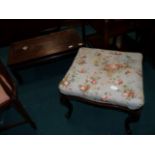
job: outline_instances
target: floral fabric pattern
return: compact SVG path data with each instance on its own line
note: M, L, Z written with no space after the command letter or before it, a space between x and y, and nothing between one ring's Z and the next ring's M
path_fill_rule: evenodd
M59 85L60 92L67 95L77 96L94 101L104 103L108 103L126 107L133 110L138 109L144 104L143 84L142 69L142 54L138 53L123 52L117 51L105 50L89 48L83 48L85 47L79 49L78 53L74 60L74 61L69 70Z

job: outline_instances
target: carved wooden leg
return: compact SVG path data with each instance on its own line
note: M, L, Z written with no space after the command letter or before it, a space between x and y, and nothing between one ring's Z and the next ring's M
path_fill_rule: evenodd
M60 94L60 100L62 105L68 108L68 111L65 115L65 116L68 120L71 116L73 109L73 107L71 103L67 97L68 96L66 96L62 94Z
M140 110L136 110L138 111L133 111L128 113L128 116L125 121L125 126L126 134L132 134L132 129L131 131L130 125L131 123L136 122L139 120L140 116Z
M14 106L18 112L22 115L26 122L30 124L32 127L32 128L36 129L37 128L35 123L33 121L29 115L26 111L22 104L21 103L17 98L14 102Z

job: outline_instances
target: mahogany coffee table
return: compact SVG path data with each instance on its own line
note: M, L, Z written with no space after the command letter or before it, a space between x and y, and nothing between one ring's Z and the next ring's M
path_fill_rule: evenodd
M83 42L81 38L77 32L73 29L67 29L67 30L56 32L46 35L37 37L30 39L17 42L13 43L10 47L8 62L8 64L12 72L20 84L22 80L19 75L18 71L25 68L32 67L41 63L45 63L56 58L58 58L65 55L68 55L75 52L79 47L83 46Z

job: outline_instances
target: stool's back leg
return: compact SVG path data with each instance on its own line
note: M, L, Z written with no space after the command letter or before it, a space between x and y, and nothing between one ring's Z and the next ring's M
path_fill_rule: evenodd
M131 123L136 122L139 120L140 116L140 110L135 111L133 112L134 111L130 112L129 112L128 116L125 121L125 126L126 134L132 134L132 129L131 131L130 125Z
M66 95L60 94L60 100L62 105L68 108L68 111L65 115L65 116L68 120L71 116L73 109L73 107L71 103Z

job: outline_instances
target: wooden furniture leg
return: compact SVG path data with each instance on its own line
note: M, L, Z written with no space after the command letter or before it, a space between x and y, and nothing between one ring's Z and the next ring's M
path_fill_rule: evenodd
M18 99L15 99L14 102L14 104L13 104L16 110L22 115L26 122L30 124L32 127L32 128L36 129L37 128L35 123L33 121L29 115L26 111L22 104L21 103Z
M136 110L138 111L130 112L129 111L128 116L125 121L125 128L126 134L132 134L132 131L130 127L130 124L138 121L140 117L140 110Z
M64 106L68 108L68 110L66 114L65 115L65 116L68 120L71 116L73 110L73 106L70 101L65 95L61 94L60 93L60 98L61 102L60 103Z
M120 109L123 112L127 113L128 115L126 119L125 120L125 133L129 135L132 134L132 131L130 127L130 124L138 121L140 117L141 111L141 109L135 110L125 111L128 109L124 109L124 110L121 108L116 107L112 105L107 106L104 105L101 107L105 108L103 107L107 108L108 107L109 109L113 108L111 109L117 108L115 109L119 111ZM69 97L65 95L60 93L60 103L64 106L68 108L68 110L66 114L65 115L65 116L68 120L71 116L73 109L73 107L70 101L70 97L72 96L69 96ZM75 99L73 100L79 101L83 101L83 102L88 104L93 103L93 105L95 105L94 103L96 102L91 102L90 100L80 99L82 98L74 97L73 96L71 97ZM98 105L97 103L96 105Z

